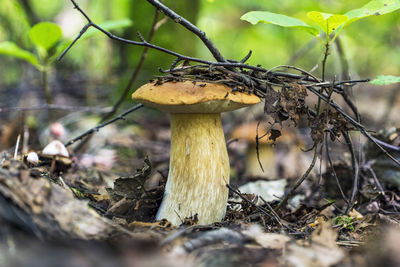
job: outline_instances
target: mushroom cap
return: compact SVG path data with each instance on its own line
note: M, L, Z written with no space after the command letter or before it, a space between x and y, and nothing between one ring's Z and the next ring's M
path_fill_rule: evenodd
M249 122L251 123L242 124L235 128L231 135L232 138L243 139L251 143L256 143L257 130L257 126L258 122ZM260 123L258 127L258 137L262 136L268 131L268 127L264 124ZM261 144L272 144L273 142L274 141L269 139L270 133L268 133L268 135L257 141Z
M184 82L166 82L158 85L157 82L151 82L144 85L137 89L132 95L132 99L137 101L145 105L170 113L219 113L233 110L259 103L260 99L256 95L245 92L232 92L232 88L225 85L205 82L182 81Z
M42 150L42 154L51 156L56 155L60 156L69 157L69 154L66 148L60 141L56 140L55 140L51 142Z
M231 137L234 138L243 139L248 141L254 143L257 135L257 126L258 122L252 122L244 124L239 126L232 132ZM280 129L281 135L276 139L276 143L287 143L294 142L296 138L292 132L286 130ZM258 127L258 137L262 136L268 131L269 127L264 123L260 123ZM261 144L270 144L274 143L273 140L269 140L270 134L269 132L267 135L257 141Z
M39 158L37 153L35 152L29 152L27 155L26 159L28 163L29 163L35 166L38 165L39 161Z

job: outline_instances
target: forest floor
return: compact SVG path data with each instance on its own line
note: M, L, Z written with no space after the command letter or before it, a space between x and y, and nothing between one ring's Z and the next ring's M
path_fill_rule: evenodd
M5 151L1 160L0 175L0 258L3 266L246 266L376 266L383 263L387 266L400 266L400 250L396 244L400 238L398 172L379 152L367 146L369 162L361 162L359 186L360 190L354 206L349 208L348 199L352 189L353 173L345 157L335 163L335 173L340 181L345 197L340 194L332 169L320 167L297 190L287 207L278 208L279 199L291 188L298 176L272 180L249 177L243 172L244 160L243 148L233 144L229 146L233 177L230 187L230 197L224 221L210 225L196 225L196 217L185 218L181 226L173 226L166 220L154 222L154 218L161 201L168 172L169 142L168 124L156 120L138 121L148 129L129 127L118 129L115 125L104 131L94 135L86 149L87 153L73 154L70 158L54 160L40 156L40 165L32 166L23 155L13 159L11 151ZM268 187L275 183L277 189L270 192L246 192L246 186L256 182ZM380 138L397 147L400 142L399 130L393 129ZM294 173L284 168L291 168L293 162L280 166L280 173ZM371 165L379 179L378 184L371 171ZM283 154L280 161L291 160ZM294 157L294 162L300 158L299 154Z

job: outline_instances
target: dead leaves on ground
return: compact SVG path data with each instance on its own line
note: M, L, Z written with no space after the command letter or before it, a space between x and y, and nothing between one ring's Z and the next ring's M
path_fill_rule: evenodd
M149 162L145 161L143 167L128 177L111 178L104 172L85 173L73 172L50 178L45 168L29 168L19 161L8 161L0 170L1 218L19 225L34 235L89 240L106 240L118 245L123 241L139 244L152 244L154 250L149 254L142 254L142 264L150 262L156 251L158 260L172 267L178 257L182 266L189 265L196 266L200 264L210 266L249 264L271 266L331 266L349 261L347 249L356 248L360 251L364 251L370 247L370 239L379 235L382 224L400 228L396 218L382 215L371 215L365 216L353 211L346 217L335 216L331 203L317 207L301 205L294 211L288 210L278 214L281 223L291 228L284 228L273 218L269 218L251 203L256 203L257 196L250 194L244 195L250 202L241 202L241 210L229 210L225 222L208 226L196 226L196 218L187 218L184 225L180 227L174 227L168 221L151 222L161 200L163 191L162 183L148 191L146 181L153 175ZM379 257L388 257L396 263L395 253L379 254ZM106 191L104 187L114 180L114 186ZM269 213L268 207L261 201L259 205ZM388 237L383 233L381 239L388 243ZM65 181L60 185L54 184L57 181ZM388 245L391 252L395 247Z

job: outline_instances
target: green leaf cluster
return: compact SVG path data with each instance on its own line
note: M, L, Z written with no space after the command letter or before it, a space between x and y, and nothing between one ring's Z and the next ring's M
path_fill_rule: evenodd
M289 28L295 28L307 31L322 41L320 37L320 32L325 33L325 43L329 43L329 41L333 41L343 29L352 23L360 19L375 15L375 16L389 13L400 9L400 0L373 0L360 8L351 10L343 14L333 14L316 11L307 12L307 17L311 20L311 24L299 19L280 14L263 11L251 11L243 15L241 19L249 22L253 24L264 23L276 25Z

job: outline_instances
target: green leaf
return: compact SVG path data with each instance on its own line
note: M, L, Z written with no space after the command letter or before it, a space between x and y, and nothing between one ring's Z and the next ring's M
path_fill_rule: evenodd
M400 83L400 76L384 75L379 75L381 76L377 76L374 80L370 81L371 84L378 85L387 85L396 83Z
M395 11L399 9L400 9L400 0L373 0L368 3L361 8L348 11L345 15L349 16L349 21L344 25L346 26L360 19L375 15L375 16L382 15Z
M303 21L296 18L291 17L280 14L273 13L265 11L252 11L242 15L241 19L249 22L254 25L261 22L262 23L277 25L283 27L294 28L304 30L310 33L316 37L320 31L316 28L307 24Z
M312 11L307 13L307 16L317 24L327 35L328 36L333 32L341 25L348 21L349 19L346 15L334 14L325 13L316 11Z
M16 58L22 59L28 62L34 66L39 68L40 66L38 60L34 54L19 47L14 43L12 42L0 42L0 54L2 54L15 57Z
M29 35L33 43L38 47L43 49L47 52L49 50L61 39L62 35L62 30L57 24L49 22L41 22L39 23L34 25L31 29L29 33Z

